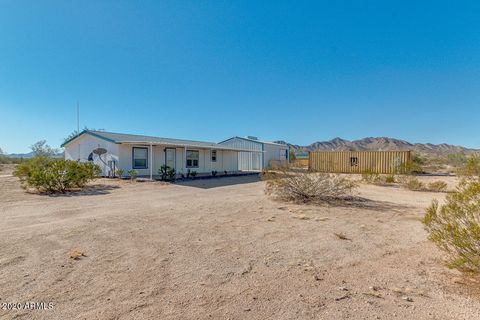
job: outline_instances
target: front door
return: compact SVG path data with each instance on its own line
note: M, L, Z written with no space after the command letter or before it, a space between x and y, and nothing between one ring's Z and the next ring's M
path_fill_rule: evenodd
M166 148L165 151L165 165L169 167L175 169L175 152L176 150L172 148Z

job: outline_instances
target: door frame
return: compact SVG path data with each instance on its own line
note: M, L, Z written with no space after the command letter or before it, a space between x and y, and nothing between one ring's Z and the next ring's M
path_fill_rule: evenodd
M167 150L173 150L173 169L177 170L176 169L176 148L167 147L165 148L164 149L164 164L166 167L167 163Z

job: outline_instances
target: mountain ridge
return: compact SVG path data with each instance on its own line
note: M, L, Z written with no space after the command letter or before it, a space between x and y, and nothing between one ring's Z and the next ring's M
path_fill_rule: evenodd
M297 152L314 151L387 151L410 150L421 154L440 155L444 155L454 153L460 153L469 154L480 153L480 149L467 148L462 146L452 145L445 143L440 144L424 143L412 143L404 140L386 137L368 137L351 141L337 137L327 141L318 141L306 146L291 144L284 141L276 141L274 142L286 144L292 149Z

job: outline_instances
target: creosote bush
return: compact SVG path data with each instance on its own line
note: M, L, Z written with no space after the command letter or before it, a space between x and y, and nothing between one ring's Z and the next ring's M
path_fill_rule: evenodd
M422 191L426 189L426 185L417 178L411 176L404 179L403 184L404 187L409 190L414 191Z
M311 202L322 203L328 203L348 200L352 195L353 191L356 187L356 183L347 178L339 175L320 173L315 173L293 172L285 170L262 175L266 181L266 190L267 194L271 194L283 200L288 201L307 203Z
M368 169L362 172L362 181L363 181L368 184L382 185L387 184L392 184L396 182L396 180L395 176L391 174L389 175L383 175L376 173L371 170Z
M478 156L473 155L469 157L468 157L464 164L457 171L457 175L470 179L477 179L480 175L480 157Z
M43 193L64 193L69 190L83 187L90 181L94 179L100 174L100 170L98 166L91 163L82 163L70 160L56 159L43 156L37 156L21 163L17 166L13 174L20 179L22 186L26 189L32 188Z
M429 233L429 238L438 246L449 254L449 265L462 271L475 272L480 272L480 182L463 180L457 188L456 192L447 195L445 205L440 206L435 199L431 205L427 210L422 222Z

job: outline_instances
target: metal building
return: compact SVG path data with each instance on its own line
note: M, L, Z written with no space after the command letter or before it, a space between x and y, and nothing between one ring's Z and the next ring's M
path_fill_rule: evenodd
M248 171L255 171L270 167L275 164L282 165L288 162L289 150L288 145L259 140L257 137L249 136L247 137L233 137L218 143L221 145L239 149L246 149L251 151L249 152L238 152L238 164L239 170Z

